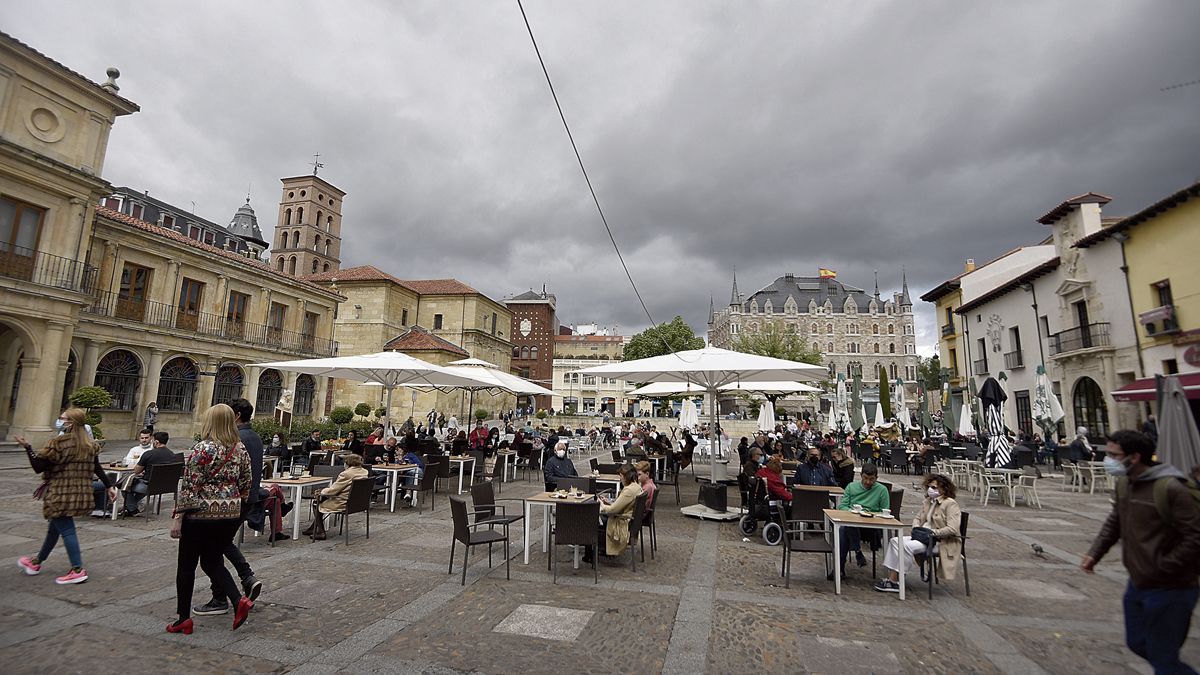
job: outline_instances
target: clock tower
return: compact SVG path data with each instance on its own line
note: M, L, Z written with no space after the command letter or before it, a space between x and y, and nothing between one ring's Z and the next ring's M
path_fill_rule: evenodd
M556 298L543 287L540 293L531 290L506 300L505 304L512 314L512 370L518 375L548 388L552 386L555 336L559 333L559 324L556 314ZM536 409L549 409L552 404L551 396L545 395L536 397L518 396L517 407L532 406Z

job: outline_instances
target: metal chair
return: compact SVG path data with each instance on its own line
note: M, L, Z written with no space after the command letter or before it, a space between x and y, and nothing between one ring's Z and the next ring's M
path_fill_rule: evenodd
M435 509L436 505L436 490L437 482L441 476L439 471L440 467L448 465L448 462L429 462L426 466L421 478L417 485L411 489L415 491L418 495L418 514L423 513L423 494L427 492L430 494L431 506L431 511Z
M506 533L508 526L524 521L524 500L518 499L496 499L493 489L493 482L482 482L472 486L471 491L474 510L477 514L477 521L486 521L506 527ZM517 502L521 505L517 515L507 514L505 506L496 504L497 501Z
M602 540L602 530L596 529L599 518L599 502L593 500L585 503L576 503L564 502L555 507L555 522L552 535L548 564L553 569L553 582L557 583L557 558L555 554L558 546L568 545L593 547L592 563L594 574L594 583L598 583L598 553Z
M826 538L833 533L826 525L823 510L829 507L829 493L824 491L794 490L791 504L792 518L784 522L784 537L782 575L785 579L785 587L790 589L790 566L792 553L821 553L825 555L827 575L833 564L832 557L834 550L831 540Z
M1004 475L990 471L985 469L982 473L981 496L983 505L987 506L992 490L996 491L998 498L1001 498L1011 506L1013 505L1013 495L1011 486Z
M657 546L656 527L654 515L655 512L654 503L648 503L642 523L642 527L649 529L651 548L651 558L654 559ZM644 549L644 538L641 545ZM657 497L657 491L655 497L655 502ZM644 559L644 551L643 552L643 561Z
M464 544L464 557L461 584L465 586L465 577L468 565L470 547L488 544L489 570L492 566L492 544L503 541L506 567L506 578L511 580L511 569L507 534L491 529L483 531L475 531L476 528L490 524L485 520L479 520L477 511L468 511L465 498L450 496L453 524L453 534L448 573L452 575L454 550L457 543ZM475 515L477 519L475 523L470 522L470 515Z
M961 547L960 554L963 570L963 576L966 595L970 597L969 579L965 549L965 544L968 538L967 533L969 513L962 510L959 532ZM932 600L932 591L934 583L939 583L937 579L938 555L938 538L935 538L933 550L928 552L930 573L928 575L928 598Z
M339 532L345 534L345 544L349 546L349 537L348 516L355 513L366 513L366 538L369 538L370 509L372 498L372 493L376 484L374 478L369 476L353 480L345 506L340 510L328 512L329 515L337 516L339 520Z
M439 461L428 466L437 466L437 471L434 473L437 480L434 484L436 489L441 489L440 486L441 481L445 481L446 488L448 489L451 478L451 463L446 455L437 456ZM429 473L428 467L426 472Z
M155 511L156 515L161 512L162 495L171 494L176 500L178 495L178 485L182 475L183 463L170 463L168 464L153 465L147 468L147 492L145 496L147 500L152 497L157 497Z

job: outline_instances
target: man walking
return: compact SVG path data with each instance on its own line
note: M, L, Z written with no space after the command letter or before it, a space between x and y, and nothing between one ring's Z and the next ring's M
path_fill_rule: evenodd
M251 474L250 501L243 502L242 519L246 517L248 507L253 500L258 500L263 465L264 447L261 439L251 427L250 422L253 416L253 406L245 399L238 398L228 403L237 417L237 426L240 439L251 460ZM235 543L231 542L223 552L224 557L234 566L240 578L246 596L252 601L256 600L262 589L262 583L258 580L249 564ZM214 583L212 588L213 597L208 603L192 608L195 615L216 615L228 612L229 607L223 594L218 598L218 590Z
M1200 594L1200 504L1188 488L1184 474L1174 466L1159 464L1151 460L1155 447L1148 436L1140 432L1124 430L1111 434L1105 449L1104 465L1109 474L1117 476L1116 496L1113 508L1080 566L1087 573L1092 574L1097 563L1119 539L1122 544L1122 560L1130 577L1124 597L1126 642L1130 649L1151 663L1157 675L1197 672L1180 660L1179 653L1188 633L1191 616Z

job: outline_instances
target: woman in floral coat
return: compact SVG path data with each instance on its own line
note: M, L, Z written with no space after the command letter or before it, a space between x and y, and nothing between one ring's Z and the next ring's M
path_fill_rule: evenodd
M167 632L192 634L191 604L197 561L213 583L215 597L226 600L236 608L233 629L237 629L245 620L254 604L247 598L242 597L237 585L224 565L223 550L231 543L241 521L242 504L248 494L251 483L250 459L240 440L233 410L226 404L217 404L205 411L200 440L193 448L186 461L170 536L180 540L176 576L178 621L167 626Z
M99 446L91 440L86 429L84 410L73 408L63 412L58 420L61 434L50 439L43 448L35 453L24 437L16 437L16 441L26 449L36 470L41 472L45 481L42 492L43 516L49 521L47 533L41 549L36 556L26 556L19 559L18 564L27 575L35 575L41 572L42 562L48 557L61 537L67 550L71 568L67 574L56 578L57 584L73 584L86 582L88 577L83 565L73 517L88 515L94 507L92 480L93 475L101 481L107 489L110 500L114 500L117 494L115 486L99 464Z

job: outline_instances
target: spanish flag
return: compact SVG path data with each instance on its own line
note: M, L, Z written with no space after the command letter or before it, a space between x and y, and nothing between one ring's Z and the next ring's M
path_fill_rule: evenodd
M836 279L837 275L836 271L824 268L820 268L818 273L820 278L831 278Z

